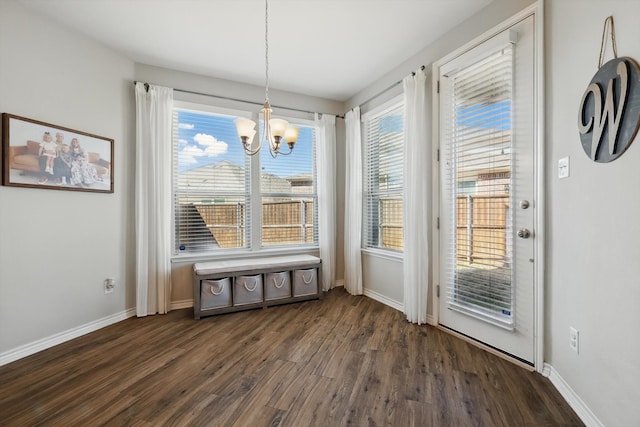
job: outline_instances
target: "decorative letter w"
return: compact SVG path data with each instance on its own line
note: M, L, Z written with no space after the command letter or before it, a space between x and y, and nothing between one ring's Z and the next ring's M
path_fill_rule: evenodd
M624 60L618 63L616 71L620 79L620 94L617 109L617 116L614 108L613 89L614 78L610 79L608 84L604 109L602 107L602 95L600 87L597 82L590 84L583 96L580 106L578 125L581 134L586 134L593 128L592 140L590 156L592 160L596 160L596 154L600 145L603 131L609 120L610 126L608 136L608 143L609 155L613 154L616 147L618 131L625 107L628 83L628 66ZM586 124L583 122L585 113L585 106L586 100L590 92L593 93L594 103L594 112Z

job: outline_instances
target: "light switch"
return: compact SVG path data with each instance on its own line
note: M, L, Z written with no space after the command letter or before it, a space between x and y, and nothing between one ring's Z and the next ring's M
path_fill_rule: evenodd
M570 168L569 157L568 156L558 160L558 178L562 179L563 178L568 178L570 174L570 172L569 174Z

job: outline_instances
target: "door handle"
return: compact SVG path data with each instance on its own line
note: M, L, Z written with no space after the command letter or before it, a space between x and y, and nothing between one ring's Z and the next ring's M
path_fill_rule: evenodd
M527 228L523 228L519 230L518 231L517 233L518 237L525 239L529 238L531 236L531 232Z

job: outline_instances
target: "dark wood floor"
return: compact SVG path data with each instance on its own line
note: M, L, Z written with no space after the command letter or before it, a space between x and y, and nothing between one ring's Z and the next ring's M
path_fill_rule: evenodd
M246 426L568 426L583 425L549 381L430 326L408 324L401 313L368 298L351 296L337 288L321 300L193 320L191 310L178 310L168 315L129 319L0 368L0 426L54 425L59 426L157 426L161 425Z

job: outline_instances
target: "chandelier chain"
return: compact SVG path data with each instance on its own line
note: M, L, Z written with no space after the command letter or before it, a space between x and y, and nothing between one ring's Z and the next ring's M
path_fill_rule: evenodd
M299 133L299 128L289 125L285 119L271 119L271 107L269 101L269 40L268 36L269 30L268 0L265 1L265 101L262 110L262 132L258 133L259 137L258 147L253 148L253 140L255 135L261 128L255 129L256 123L252 120L239 118L235 120L237 131L244 148L245 153L249 155L254 155L258 153L263 145L263 141L267 141L270 153L273 158L280 154L285 155L290 155L293 151L294 145L297 141ZM286 143L289 149L288 153L281 151L282 143Z
M267 102L269 99L268 95L269 87L269 59L268 54L269 56L268 32L268 0L265 0L265 97Z

